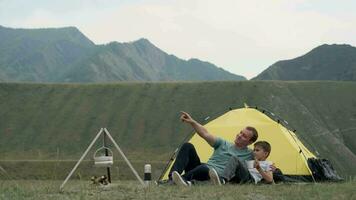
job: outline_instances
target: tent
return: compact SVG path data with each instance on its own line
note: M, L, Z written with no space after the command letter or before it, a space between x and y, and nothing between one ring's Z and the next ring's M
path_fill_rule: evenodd
M294 132L286 128L288 123L271 112L255 107L251 107L245 106L245 108L231 109L227 112L204 125L210 133L227 140L228 141L234 141L236 135L241 130L247 126L251 126L256 128L259 134L258 140L263 140L267 141L271 144L272 150L268 160L272 161L279 168L280 168L284 175L295 177L302 177L314 180L312 171L308 164L308 160L315 160L316 156L303 145ZM214 150L200 137L195 133L184 142L188 141L194 145L201 160L201 162L206 162ZM158 180L163 180L168 178L169 170L173 162L178 149L177 149ZM252 144L249 148L253 148Z

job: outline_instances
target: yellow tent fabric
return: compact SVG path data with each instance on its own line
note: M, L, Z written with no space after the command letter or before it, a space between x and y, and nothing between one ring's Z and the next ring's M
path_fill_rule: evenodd
M211 134L222 138L230 142L233 142L236 136L241 130L247 126L251 126L256 128L259 134L258 141L263 140L267 141L271 144L272 150L268 160L272 161L277 167L281 169L284 174L291 175L311 175L311 172L308 166L307 161L308 158L316 158L302 143L293 132L289 130L279 123L273 120L263 113L254 108L240 108L228 112L204 125ZM200 136L195 133L189 141L194 145L201 160L201 162L206 162L213 152L213 148L208 145ZM167 179L169 170L167 170L164 175L163 179ZM249 148L253 148L252 144Z

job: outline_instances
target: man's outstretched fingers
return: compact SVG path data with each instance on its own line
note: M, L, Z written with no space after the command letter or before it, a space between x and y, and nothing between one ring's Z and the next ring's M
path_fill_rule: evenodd
M183 122L192 123L194 120L187 112L181 111L182 114L180 118Z

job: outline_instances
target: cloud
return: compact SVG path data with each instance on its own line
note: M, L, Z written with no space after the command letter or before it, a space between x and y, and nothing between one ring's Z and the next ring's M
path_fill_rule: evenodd
M121 6L115 12L103 19L92 24L85 29L94 41L107 42L112 40L131 41L143 37L150 39L153 43L165 50L178 56L187 59L191 57L195 57L212 62L233 72L252 77L277 60L293 58L305 53L320 44L337 42L356 43L351 38L351 34L345 34L354 29L351 21L347 21L321 13L312 9L299 9L310 2L302 0L292 2L288 1L266 1L252 0L248 1L232 0L215 1L211 0L182 0L180 1L170 1L166 3L162 1L149 1L145 3Z

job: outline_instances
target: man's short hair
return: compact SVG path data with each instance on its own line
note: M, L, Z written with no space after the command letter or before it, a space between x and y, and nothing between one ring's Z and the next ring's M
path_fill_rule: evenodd
M245 128L253 133L253 134L251 138L250 137L250 142L252 142L252 143L256 141L258 137L258 133L256 129L253 127L248 126Z
M266 141L259 141L254 144L255 148L256 146L260 147L266 152L268 152L268 156L270 154L271 150L271 145Z

